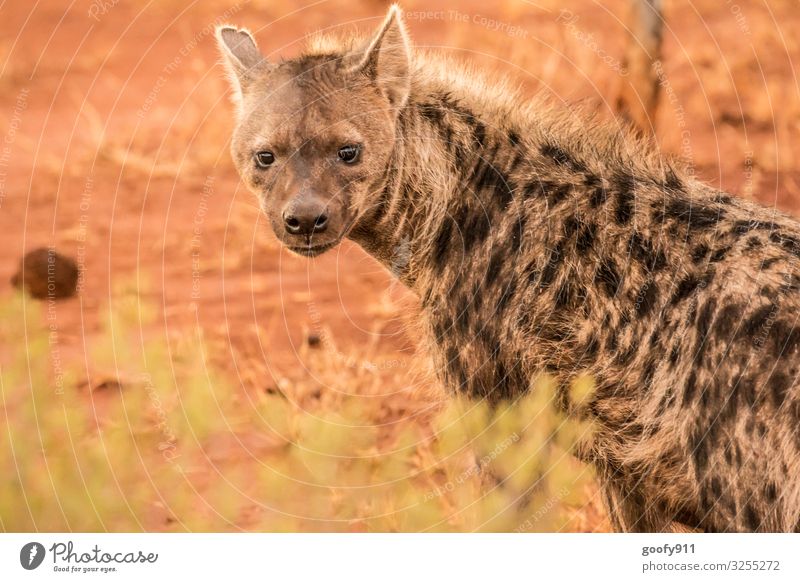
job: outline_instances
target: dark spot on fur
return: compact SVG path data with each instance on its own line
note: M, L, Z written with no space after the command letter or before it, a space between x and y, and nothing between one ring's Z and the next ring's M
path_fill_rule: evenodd
M515 293L517 284L515 279L510 279L502 288L500 297L497 304L496 312L498 315L504 312Z
M730 336L740 323L742 315L741 307L735 304L726 304L720 311L717 316L714 326L714 330L716 335L722 342L726 342L732 339Z
M446 349L446 366L449 373L459 389L463 388L467 384L466 367L461 364L459 352L455 347L451 346Z
M709 462L707 444L705 440L705 427L699 427L693 436L691 444L693 448L692 453L695 463L695 468L698 478L704 474Z
M605 189L601 186L596 186L592 191L590 195L589 201L592 208L596 208L600 206L605 203L607 197Z
M569 184L560 184L554 188L549 191L549 200L552 206L556 206L557 205L567 198L571 191L573 187Z
M466 336L469 334L470 319L469 315L470 303L469 298L463 297L457 303L456 314L454 320L454 327L461 335Z
M715 250L712 254L710 258L710 262L717 262L722 261L730 250L730 247L722 247Z
M576 291L574 285L570 279L570 277L566 277L558 289L555 296L555 309L573 308L576 304Z
M694 357L694 365L701 366L703 362L705 355L706 350L711 342L709 338L703 337L698 336L695 346Z
M629 241L629 252L633 258L643 264L648 271L657 271L662 269L666 266L667 262L666 258L663 252L655 249L651 240L644 238L639 232L634 232Z
M469 123L473 128L473 137L479 148L483 148L485 146L486 134L486 129L485 125L470 114L467 118Z
M602 179L598 176L594 174L590 173L586 173L584 177L584 184L587 189L590 189L602 186Z
M586 359L594 360L599 350L599 341L595 335L591 335L587 341L584 347L584 355Z
M620 275L616 265L612 259L607 258L602 261L596 272L596 279L601 287L609 297L615 297L620 287L621 281Z
M722 494L722 488L720 480L718 476L713 476L710 482L711 491L716 499L720 498Z
M556 277L564 256L564 241L560 241L551 251L546 264L542 272L539 284L542 287L548 287Z
M637 316L641 318L645 317L651 313L656 303L658 295L658 290L654 281L650 280L645 282L637 297L635 308L637 311Z
M442 319L437 319L433 324L433 331L438 343L443 343L447 333L449 330L449 326L446 320Z
M744 321L743 330L746 335L751 337L754 336L760 332L764 332L766 324L773 310L776 306L769 304L759 308L754 312Z
M701 284L701 279L694 275L689 275L678 283L676 290L671 300L671 305L676 305L690 296Z
M772 232L769 237L771 241L780 244L782 248L796 256L800 256L800 240L794 237L782 233Z
M586 171L586 165L577 160L570 154L560 147L552 144L545 144L540 147L540 152L543 156L552 160L556 165L568 168L573 171L582 172Z
M763 242L759 239L755 237L752 237L748 239L747 244L747 249L751 250L762 247L763 246Z
M438 126L443 123L444 117L444 112L438 105L431 103L420 103L419 107L419 111L421 115L435 126Z
M783 320L776 320L771 329L771 337L773 341L773 348L778 356L782 358L791 355L795 355L800 347L800 329L794 324L790 324Z
M667 409L671 407L676 403L676 399L674 391L671 387L665 391L659 403L657 414L660 418L665 413Z
M471 177L469 181L473 186L475 192L490 192L497 201L498 205L503 209L507 208L513 197L513 192L514 188L510 181L510 179L495 163L496 152L497 148L495 147L494 151L484 157L479 157L475 163Z
M568 239L572 237L578 230L580 223L579 219L575 215L570 215L564 220L563 227L563 233L564 237Z
M680 344L676 342L671 349L669 356L669 363L671 367L674 367L677 363L679 359L680 355Z
M756 403L758 399L757 389L756 384L752 378L743 374L739 374L735 380L733 389L736 396L738 397L740 405L751 410Z
M590 223L581 225L577 235L576 248L581 255L585 255L590 251L591 251L595 241L596 233L596 225Z
M754 220L744 221L746 220L737 220L734 224L732 232L739 235L743 235L749 232L759 230L773 231L777 226L772 222L765 222Z
M452 221L449 217L445 217L434 242L434 252L433 256L435 265L439 269L443 268L445 264L449 248L452 232Z
M694 369L690 374L685 385L683 395L683 405L685 406L693 403L696 394L697 388L696 374Z
M502 268L505 258L505 254L501 248L497 248L492 255L487 270L484 282L486 287L490 287L496 280Z
M529 284L534 285L537 281L541 273L539 269L536 260L531 261L523 271L527 278Z
M703 306L700 310L697 319L697 324L698 336L705 338L709 331L714 312L717 304L715 299L710 298Z
M789 292L800 292L800 278L796 275L792 275L790 281L782 283L779 288L782 293Z
M507 173L510 175L512 175L525 158L525 153L523 149L519 149L515 154L510 165L508 166Z
M684 226L690 231L702 230L715 226L725 215L725 210L706 206L698 202L694 202L681 198L670 200L663 210L663 218L673 220L680 225Z
M629 346L624 350L619 352L616 359L617 363L622 366L627 366L632 361L638 350L638 346L635 344Z
M608 337L607 335L606 341L605 348L607 352L612 353L616 352L618 348L618 339L617 335L614 331L610 331Z
M442 92L439 96L441 103L441 107L450 111L459 116L463 123L469 127L472 131L472 136L478 147L483 149L486 139L486 127L475 115L472 111L465 107L449 92Z
M778 372L776 371L769 380L767 380L772 396L772 402L775 408L780 408L786 400L789 390L793 386L787 375L782 372Z
M460 230L463 240L465 254L474 247L483 243L487 237L491 229L491 220L485 208L479 207L471 211L465 204L454 214L454 219Z
M766 270L768 269L775 264L781 260L777 257L770 257L772 258L764 259L761 264L760 267L761 270Z
M618 189L616 198L615 217L617 223L621 225L626 225L631 219L633 215L633 210L634 196L632 186L632 180L630 186L626 180L624 180L618 184Z
M750 503L746 503L743 514L744 516L745 523L748 528L749 529L754 531L759 529L761 525L761 518L753 507Z
M692 250L692 261L696 264L702 261L706 256L710 249L705 243L701 243Z
M550 181L543 181L538 178L534 178L527 183L523 188L523 196L529 199L542 197L546 195L551 191L557 188L559 185Z
M733 452L732 447L729 446L725 448L724 455L725 462L729 465L733 465Z
M632 319L631 314L627 310L620 312L619 323L619 329L623 329L629 325Z

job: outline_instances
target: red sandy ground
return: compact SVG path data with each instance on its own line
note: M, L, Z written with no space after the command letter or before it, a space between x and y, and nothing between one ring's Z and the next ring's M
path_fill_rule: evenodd
M402 318L415 304L376 263L350 242L311 262L280 249L232 167L228 153L231 109L210 26L219 19L251 27L266 54L292 56L300 50L304 35L319 29L363 30L376 25L385 8L384 2L200 2L189 5L178 2L31 2L15 0L0 7L0 119L5 130L0 197L0 281L9 281L24 251L47 244L79 258L85 271L80 296L57 305L60 358L79 363L89 385L97 385L115 371L95 369L87 356L120 284L126 284L159 309L155 322L142 327L142 336L172 339L201 327L216 363L247 390L274 390L283 378L299 379L324 391L326 383L306 370L297 354L309 329L328 334L323 349L358 355L368 345L382 392L401 419L418 377L411 372L414 342ZM715 0L667 3L663 65L668 83L658 118L658 141L666 152L687 156L699 175L719 187L785 210L800 212L800 174L795 147L800 129L798 80L792 64L800 53L800 15L796 1L774 0L736 4ZM620 79L599 57L592 44L618 59L624 45L621 1L569 3L569 10L579 17L572 30L557 20L563 2L451 2L434 0L404 2L407 11L446 11L443 18L407 22L415 42L518 78L526 92L543 90L566 102L580 101L609 115ZM481 23L482 15L520 28L517 34L493 30ZM574 32L594 35L592 42L581 41ZM13 292L7 283L0 294Z

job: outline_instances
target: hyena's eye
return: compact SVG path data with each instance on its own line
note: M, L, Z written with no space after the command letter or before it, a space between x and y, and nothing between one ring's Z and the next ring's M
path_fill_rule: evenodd
M358 159L360 152L360 145L345 145L338 150L338 156L340 160L346 163L350 164L354 163Z
M260 151L255 154L255 160L258 167L262 168L266 168L273 164L275 160L275 157L273 153L269 151Z

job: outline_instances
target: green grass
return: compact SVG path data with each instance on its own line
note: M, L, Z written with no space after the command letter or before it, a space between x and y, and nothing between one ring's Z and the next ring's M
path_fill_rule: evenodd
M455 399L424 419L413 419L390 431L378 421L381 399L360 397L351 391L337 400L337 405L304 410L280 394L246 394L207 364L202 340L193 336L171 344L159 339L141 340L139 329L152 312L131 295L115 299L102 338L88 353L92 368L117 371L118 385L80 386L78 370L67 370L59 382L53 377L48 332L39 306L18 296L0 306L0 344L5 346L0 375L0 527L5 531L465 531L570 531L571 508L582 505L592 474L567 452L590 427L567 422L550 407L555 386L545 378L537 382L530 398L493 410L484 404ZM572 389L585 392L592 384L586 379ZM342 374L336 381L344 385L353 380Z

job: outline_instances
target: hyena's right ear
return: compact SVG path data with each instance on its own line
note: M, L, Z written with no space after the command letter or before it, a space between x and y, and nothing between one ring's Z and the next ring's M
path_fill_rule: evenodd
M216 28L216 35L219 48L224 58L224 63L229 76L234 93L233 97L237 105L241 104L243 94L252 77L252 71L255 66L261 63L264 59L260 52L252 35L246 30L227 25L223 25Z
M357 70L375 82L393 105L398 108L402 107L408 98L410 85L410 49L408 37L403 23L401 9L394 3L390 8L381 26L363 51L355 55L357 60L353 70Z

